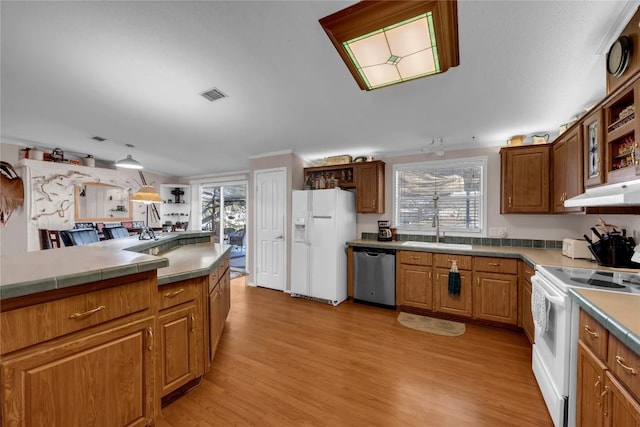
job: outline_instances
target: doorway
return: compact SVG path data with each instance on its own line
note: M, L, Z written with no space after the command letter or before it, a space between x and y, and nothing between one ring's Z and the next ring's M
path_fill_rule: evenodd
M232 270L246 272L247 230L247 182L231 182L227 183L205 184L201 185L202 230L215 231L215 242L231 245L230 260L230 266Z
M255 210L256 214L255 227L255 285L277 290L284 291L286 283L286 241L285 232L287 223L286 168L281 168L255 171Z

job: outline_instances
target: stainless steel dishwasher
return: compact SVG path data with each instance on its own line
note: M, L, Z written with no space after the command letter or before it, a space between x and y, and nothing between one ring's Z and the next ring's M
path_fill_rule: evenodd
M395 250L354 247L353 251L354 261L354 301L395 309Z

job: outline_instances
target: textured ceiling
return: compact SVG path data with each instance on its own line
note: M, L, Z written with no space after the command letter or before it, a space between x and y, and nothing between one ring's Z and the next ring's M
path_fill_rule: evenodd
M106 160L117 160L130 154L151 170L175 176L191 176L248 169L248 157L290 149L307 160L340 154L384 156L422 151L434 137L443 138L445 149L503 145L510 135L553 132L605 95L604 51L632 15L636 2L598 1L459 1L460 65L443 74L369 92L360 91L317 21L355 2L317 1L35 2L0 2L1 25L1 142L62 148L68 152L87 153ZM230 97L210 103L198 94L216 86ZM96 134L108 139L101 143L89 139Z

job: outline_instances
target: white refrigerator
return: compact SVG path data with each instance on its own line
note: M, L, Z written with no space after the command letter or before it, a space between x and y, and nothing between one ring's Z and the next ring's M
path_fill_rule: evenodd
M292 214L291 292L292 296L309 297L336 305L347 299L347 265L346 242L356 238L355 194L341 189L327 189L323 190L293 190L292 195Z

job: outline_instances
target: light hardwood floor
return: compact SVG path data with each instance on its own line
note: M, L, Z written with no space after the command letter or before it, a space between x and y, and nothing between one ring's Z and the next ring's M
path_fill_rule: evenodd
M397 312L346 302L336 307L289 296L281 292L245 286L243 277L231 281L231 311L212 367L199 386L163 409L157 427L261 426L553 426L531 370L531 347L523 334L467 324L466 333L459 337L445 337L408 329L397 322Z

